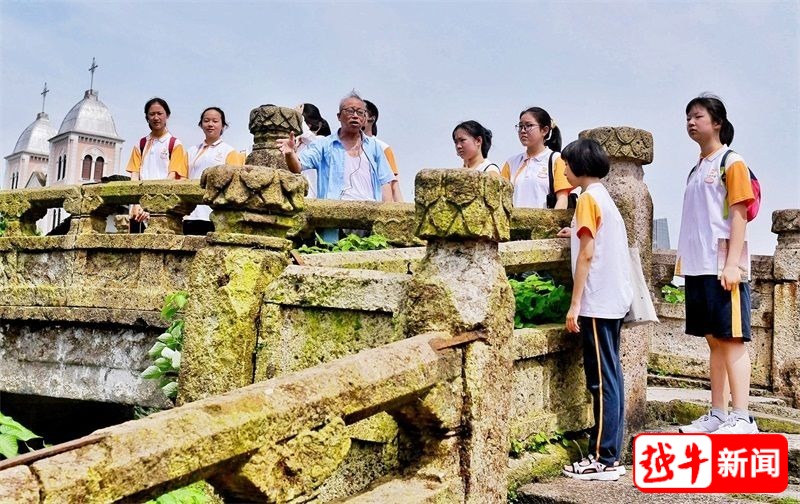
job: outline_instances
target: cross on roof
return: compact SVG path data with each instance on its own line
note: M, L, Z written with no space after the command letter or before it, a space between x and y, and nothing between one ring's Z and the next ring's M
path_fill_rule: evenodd
M40 93L43 97L42 109L42 113L46 112L45 111L45 102L46 96L50 91L47 87L47 85L45 81L43 91Z
M91 74L90 89L90 91L93 90L93 81L95 70L99 67L97 66L95 61L95 57L93 57L92 64L89 70Z

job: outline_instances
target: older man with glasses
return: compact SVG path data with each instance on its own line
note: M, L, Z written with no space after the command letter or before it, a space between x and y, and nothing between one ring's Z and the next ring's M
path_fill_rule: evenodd
M337 117L341 123L338 131L313 143L297 155L294 135L277 141L279 148L284 155L289 169L296 174L303 170L316 169L318 173L317 184L317 197L322 199L389 201L393 200L390 182L395 178L380 145L374 139L363 134L362 129L365 125L367 116L366 103L357 93L352 92L341 100ZM331 232L337 230L329 230L322 235L326 241L337 241L338 235Z

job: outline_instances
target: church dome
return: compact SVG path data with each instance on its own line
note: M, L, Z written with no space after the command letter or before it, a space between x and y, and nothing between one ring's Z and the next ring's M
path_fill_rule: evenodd
M23 152L45 155L49 155L49 139L56 135L56 130L49 121L49 117L44 111L37 114L36 120L27 127L22 133L17 141L12 154Z
M98 98L98 92L95 90L86 90L84 99L77 103L67 114L64 119L58 132L59 135L68 132L77 132L116 139L118 136L112 115L108 108Z

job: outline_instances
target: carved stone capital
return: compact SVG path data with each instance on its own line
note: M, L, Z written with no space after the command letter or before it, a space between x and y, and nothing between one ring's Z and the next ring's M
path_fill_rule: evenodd
M507 241L510 236L510 222L513 188L511 184L503 178L481 173L474 170L458 169L430 169L420 171L417 175L415 183L415 205L418 224L416 234L423 239L439 238L448 239L485 239L493 241Z
M206 169L201 177L200 186L204 189L203 202L215 209L237 210L290 216L298 213L304 209L304 196L307 191L307 182L304 177L284 170L260 166L239 166L221 165Z
M284 157L279 151L276 140L280 138L287 138L292 133L299 136L302 132L302 115L293 108L283 107L267 104L253 109L250 114L249 128L254 137L254 142L252 152L247 158L248 164L288 169Z
M800 209L775 210L772 215L772 225L771 229L773 233L780 235L786 233L795 233L800 232Z
M645 130L625 126L620 127L600 127L582 131L579 135L580 138L592 138L601 144L611 158L616 158L630 161L642 165L651 163L653 159L653 137L651 133Z

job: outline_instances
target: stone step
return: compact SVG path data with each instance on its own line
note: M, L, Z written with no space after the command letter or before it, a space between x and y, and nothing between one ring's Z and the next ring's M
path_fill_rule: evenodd
M709 504L724 503L753 504L753 502L763 502L784 503L797 502L800 497L800 485L789 485L786 491L780 494L737 494L733 495L727 494L641 493L632 483L632 473L629 469L618 481L611 482L599 481L582 481L564 477L559 477L549 481L529 484L520 487L516 493L516 503L523 504L595 504L599 503L632 504L644 503L649 504Z
M647 405L648 423L666 422L672 424L687 424L706 412L710 407L710 393L706 390L675 388L648 387L647 396ZM800 434L800 410L788 407L784 399L767 396L751 396L749 408L752 415L756 418L759 428L762 432L772 432L790 434Z
M710 384L708 380L698 378L675 376L665 376L653 374L648 374L647 382L649 387L662 388L670 388L681 389L685 388L692 389L701 389L710 390ZM751 387L750 394L751 397L765 397L763 396L777 397L769 390L755 387ZM791 405L791 398L780 397L787 405Z

